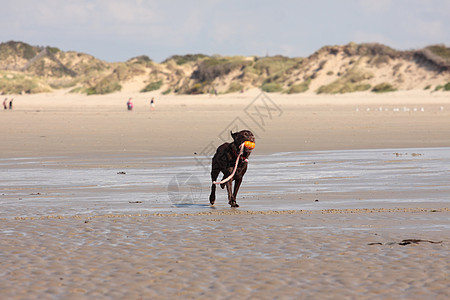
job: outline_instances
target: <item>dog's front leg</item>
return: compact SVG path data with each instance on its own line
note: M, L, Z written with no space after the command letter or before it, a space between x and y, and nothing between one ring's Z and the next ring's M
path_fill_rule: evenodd
M214 184L212 184L211 189L211 191L209 199L211 205L214 205L215 204L215 200L216 196L215 198L216 185Z
M214 205L216 197L215 195L216 189L216 185L213 183L211 187L211 191L209 199L211 205ZM213 182L216 181L218 176L220 172L216 167L215 169L213 164L213 168L211 174L211 178Z
M229 203L231 206L232 207L239 207L239 206L236 202L236 200L233 194L232 188L232 184L233 180L231 180L227 182L226 185L228 196Z
M239 206L236 202L238 191L242 182L243 177L239 176L235 176L235 180L233 196L235 204L235 207L239 207Z

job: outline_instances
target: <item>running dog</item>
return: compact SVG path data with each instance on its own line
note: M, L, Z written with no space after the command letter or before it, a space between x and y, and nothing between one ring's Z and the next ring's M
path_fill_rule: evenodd
M215 198L216 184L220 184L222 190L226 185L228 196L228 203L233 207L240 207L236 202L236 197L241 184L243 177L247 170L248 158L255 146L255 138L252 132L248 130L242 130L231 134L234 141L231 143L225 143L218 147L216 152L212 160L212 164L211 177L212 181L211 192L209 199L211 205L214 205L216 197ZM218 176L221 171L224 175L221 182L216 182ZM232 189L232 182L235 182L233 191Z

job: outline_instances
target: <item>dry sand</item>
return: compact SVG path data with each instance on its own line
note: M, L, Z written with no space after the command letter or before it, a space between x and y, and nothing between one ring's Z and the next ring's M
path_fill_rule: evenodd
M270 211L220 210L216 212L188 214L56 216L0 219L0 299L97 299L238 298L325 299L329 298L348 299L448 299L450 287L449 274L449 239L450 215L448 207L429 208L410 207L393 209L313 211ZM157 96L156 111L150 111L150 94L118 94L92 97L58 94L15 97L15 109L0 112L0 158L55 156L78 156L101 157L106 153L122 154L125 158L145 154L152 156L207 154L208 144L216 145L225 137L232 124L245 124L258 135L256 153L261 154L287 151L450 146L450 95L445 93L403 92L381 95L365 93L340 96L318 96L307 94L297 96L269 95L270 99L261 100L257 91L224 96ZM125 111L125 102L130 95L134 98L135 111ZM417 244L399 245L405 239L423 240ZM0 170L3 179L8 175L4 170Z
M399 92L382 95L367 93L331 96L304 95L292 96L268 94L272 102L260 100L258 91L251 91L243 95L237 94L214 97L208 95L194 96L156 96L156 111L150 111L151 94L117 94L101 96L83 96L58 93L48 95L16 96L14 111L3 111L0 117L0 138L2 142L0 157L46 156L76 154L122 153L126 154L141 153L158 156L173 155L191 156L204 150L210 143L219 144L221 139L230 140L229 131L235 123L241 128L251 128L258 137L255 153L261 154L290 151L414 147L450 147L450 93L408 92ZM131 112L126 111L125 106L128 96L134 97L135 110Z

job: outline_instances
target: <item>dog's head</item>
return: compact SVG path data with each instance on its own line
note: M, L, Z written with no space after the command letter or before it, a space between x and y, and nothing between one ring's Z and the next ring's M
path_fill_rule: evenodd
M248 130L241 130L243 131L235 132L236 133L231 132L231 135L237 148L239 148L242 144L243 143L247 141L251 142L248 148L246 145L244 148L243 157L244 159L248 158L251 153L253 148L254 148L255 138L252 132ZM252 147L250 146L252 143Z

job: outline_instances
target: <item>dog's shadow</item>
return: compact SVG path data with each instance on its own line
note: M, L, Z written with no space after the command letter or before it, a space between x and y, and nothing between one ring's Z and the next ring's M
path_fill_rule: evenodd
M177 208L204 208L204 209L208 208L215 209L215 207L210 205L211 204L205 204L187 203L182 203L178 204L172 204Z

